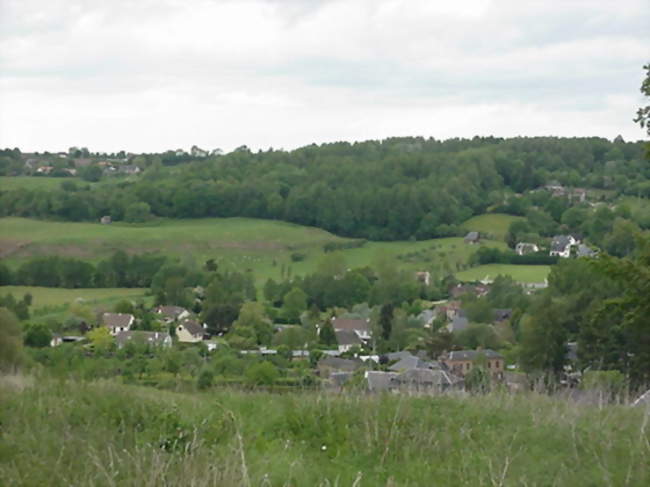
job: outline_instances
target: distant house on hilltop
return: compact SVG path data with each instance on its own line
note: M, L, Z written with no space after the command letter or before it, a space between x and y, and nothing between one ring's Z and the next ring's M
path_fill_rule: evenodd
M480 236L479 232L474 231L470 231L464 238L464 242L468 244L476 244L480 242Z
M516 244L515 251L518 255L524 255L539 252L539 248L536 244L532 243L529 243L521 242Z
M579 244L576 254L577 257L594 257L599 254L598 253L598 252L583 244Z

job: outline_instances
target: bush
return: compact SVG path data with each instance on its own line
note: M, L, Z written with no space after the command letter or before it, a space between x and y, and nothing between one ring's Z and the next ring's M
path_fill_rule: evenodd
M263 361L251 366L246 372L246 378L250 385L273 385L273 384L279 376L279 371L271 362Z
M293 263L294 262L300 262L305 260L307 256L305 253L299 252L293 252L290 257Z
M52 334L48 326L42 323L33 324L27 325L24 334L24 344L29 347L40 348L48 347L52 339Z
M199 390L204 390L210 388L212 385L214 376L211 370L207 369L203 369L199 375L197 381L197 386Z

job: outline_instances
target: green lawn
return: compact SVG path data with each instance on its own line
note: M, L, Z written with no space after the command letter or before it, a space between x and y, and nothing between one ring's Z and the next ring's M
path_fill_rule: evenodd
M462 226L468 230L477 231L487 235L491 235L495 239L503 241L507 233L510 224L524 219L523 217L514 216L505 214L494 213L492 214L486 214L473 217L464 222Z
M26 259L38 255L56 255L71 256L95 262L105 258L118 249L133 253L155 252L184 258L192 257L200 264L210 258L216 258L223 265L243 270L252 269L259 285L270 277L279 279L283 267L291 266L294 276L313 271L324 254L323 247L327 242L345 242L350 241L317 228L307 227L278 221L242 218L182 220L164 220L145 225L57 222L11 217L0 219L0 254L8 264L14 267ZM443 272L454 272L464 267L469 257L478 247L464 244L462 238L447 238L424 241L369 242L362 247L343 251L348 267L371 265L377 259L384 256L395 261L401 269L410 271L439 269ZM481 245L505 248L505 243L486 240ZM295 253L304 254L304 260L294 263L290 257Z
M23 295L27 293L31 294L33 299L32 304L33 309L37 310L44 307L59 306L69 304L78 299L80 299L89 304L105 304L115 302L125 298L144 298L147 290L140 288L110 288L88 289L71 289L39 287L17 286L0 286L0 295L13 294L17 299L21 299Z
M58 189L63 181L71 181L80 184L91 184L74 177L65 177L23 176L12 177L6 176L0 176L0 190L29 189L38 189L43 190Z
M538 282L544 282L550 271L550 266L540 265L520 265L498 264L487 264L459 272L455 276L462 281L474 281L486 278L493 279L499 275L506 275L511 276L514 280L527 283Z

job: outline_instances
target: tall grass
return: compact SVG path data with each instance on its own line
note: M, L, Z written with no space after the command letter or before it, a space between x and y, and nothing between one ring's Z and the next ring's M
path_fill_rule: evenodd
M17 386L0 384L0 478L3 485L98 485L285 486L506 485L551 486L649 485L650 481L650 442L647 410L621 406L589 407L540 395L492 395L468 398L346 395L299 393L280 395L226 391L202 394L181 394L102 381L87 383L37 378Z

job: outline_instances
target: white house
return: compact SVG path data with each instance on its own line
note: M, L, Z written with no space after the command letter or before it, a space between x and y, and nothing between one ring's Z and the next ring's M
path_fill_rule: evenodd
M571 253L571 248L580 242L571 235L559 235L552 238L549 256L558 256L564 258L570 257Z
M344 331L350 331L356 334L362 342L366 342L371 339L370 320L368 319L355 319L333 318L331 322L335 332Z
M115 336L119 333L125 331L129 331L135 320L134 316L130 314L120 313L104 313L102 316L102 323L107 327L108 327L111 335Z
M185 343L195 343L203 341L204 332L204 328L196 321L187 319L177 325L176 330L176 335L179 341Z
M527 254L539 252L539 248L536 244L532 243L521 242L516 244L515 250L518 255L525 255Z

